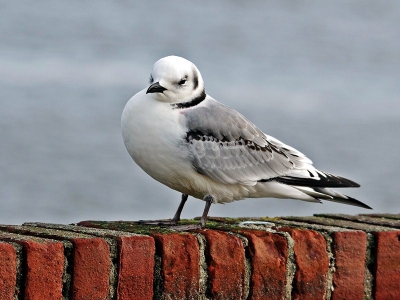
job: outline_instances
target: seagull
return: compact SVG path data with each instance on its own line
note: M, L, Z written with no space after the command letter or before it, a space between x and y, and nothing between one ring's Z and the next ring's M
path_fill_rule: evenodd
M182 193L181 202L173 218L168 220L153 221L158 224L175 225L180 221L180 215L189 195L205 201L205 207L198 226L204 229L211 203L226 203L247 198L274 198L293 199L319 203L323 200L332 201L371 209L371 207L353 198L330 189L331 188L360 187L356 182L314 168L312 161L299 151L264 133L255 125L240 113L207 95L202 77L198 69L192 62L177 56L167 56L159 60L154 64L147 87L136 94L128 101L123 111L121 119L122 136L128 152L135 162L151 177L170 188Z

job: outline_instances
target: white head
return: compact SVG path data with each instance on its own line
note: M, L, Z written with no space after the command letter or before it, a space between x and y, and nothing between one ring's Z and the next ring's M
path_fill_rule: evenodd
M196 66L191 62L183 58L176 56L170 56L159 59L154 65L150 77L150 85L147 90L147 94L156 100L169 103L184 103L205 95L204 90L204 83L200 73Z

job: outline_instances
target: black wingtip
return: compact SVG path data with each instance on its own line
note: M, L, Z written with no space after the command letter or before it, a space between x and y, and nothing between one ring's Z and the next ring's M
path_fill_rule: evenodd
M344 183L346 183L349 185L345 187L360 187L361 185L349 179L339 176L328 173L323 172L327 175L331 177L334 177L338 179Z
M361 185L349 179L339 176L317 170L318 175L319 173L319 178L311 177L307 178L288 176L284 176L273 178L273 180L283 183L291 185L303 186L312 187L338 188L355 187L359 187ZM262 181L264 180L259 180Z
M372 210L373 208L362 202L354 198L350 197L346 195L347 199L345 198L334 197L333 199L327 200L329 201L336 202L349 205L360 207L367 209L371 209Z

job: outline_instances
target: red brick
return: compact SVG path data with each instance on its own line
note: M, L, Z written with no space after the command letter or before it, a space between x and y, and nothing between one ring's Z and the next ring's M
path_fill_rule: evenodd
M117 238L119 249L118 274L117 299L122 300L140 300L153 299L153 287L154 265L155 243L153 237L143 236L121 236Z
M269 232L253 230L248 230L239 232L248 239L249 244L248 246L252 268L252 272L250 286L250 299L271 299L284 299L286 292L286 280L287 246L287 240L281 235Z
M16 258L17 260L16 253L14 247L10 244L0 242L0 299L14 299L14 295L16 286L16 275L17 277L16 271L17 263Z
M376 263L375 286L375 294L374 296L376 300L385 299L400 299L400 291L399 287L400 277L400 231L392 231L388 232L380 232L374 233L377 239L376 250Z
M154 234L157 250L161 256L161 275L163 279L163 290L165 299L198 299L199 291L200 268L199 264L200 260L199 247L198 242L195 236L191 234L177 234Z
M24 300L62 299L62 294L64 263L64 248L62 242L50 242L40 243L28 240L18 241L23 246L26 253L26 268L24 271L26 275Z
M329 258L326 249L326 241L322 235L312 230L301 230L290 228L282 228L279 230L288 232L294 240L294 252L296 267L296 272L294 277L292 295L293 299L319 300L324 298L326 290L327 280L327 275L329 267Z
M332 300L350 299L355 300L364 298L365 263L366 263L367 236L365 232L359 231L345 231L341 232L333 232L333 244L332 251L335 258L335 266L336 270L333 276L333 283L334 289L332 295Z
M74 260L73 265L72 291L74 300L92 300L109 299L109 279L111 266L109 246L105 240L101 238L76 238L71 240L74 246L73 253ZM41 298L44 299L51 299L49 298Z
M215 299L244 299L245 262L245 256L244 247L241 239L233 235L223 232L212 230L204 230L199 232L204 235L207 243L206 250L206 257L208 265L208 277L210 288L209 290L210 298Z

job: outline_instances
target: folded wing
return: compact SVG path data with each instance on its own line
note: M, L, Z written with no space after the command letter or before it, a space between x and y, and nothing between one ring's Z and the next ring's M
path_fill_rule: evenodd
M316 182L320 179L311 161L305 155L293 148L265 134L252 123L239 113L207 96L206 105L182 111L187 120L187 132L185 138L185 143L191 153L193 165L198 172L220 182L231 184L239 183L247 185L254 185L259 181L270 180L284 176L293 177L301 179L310 178Z

